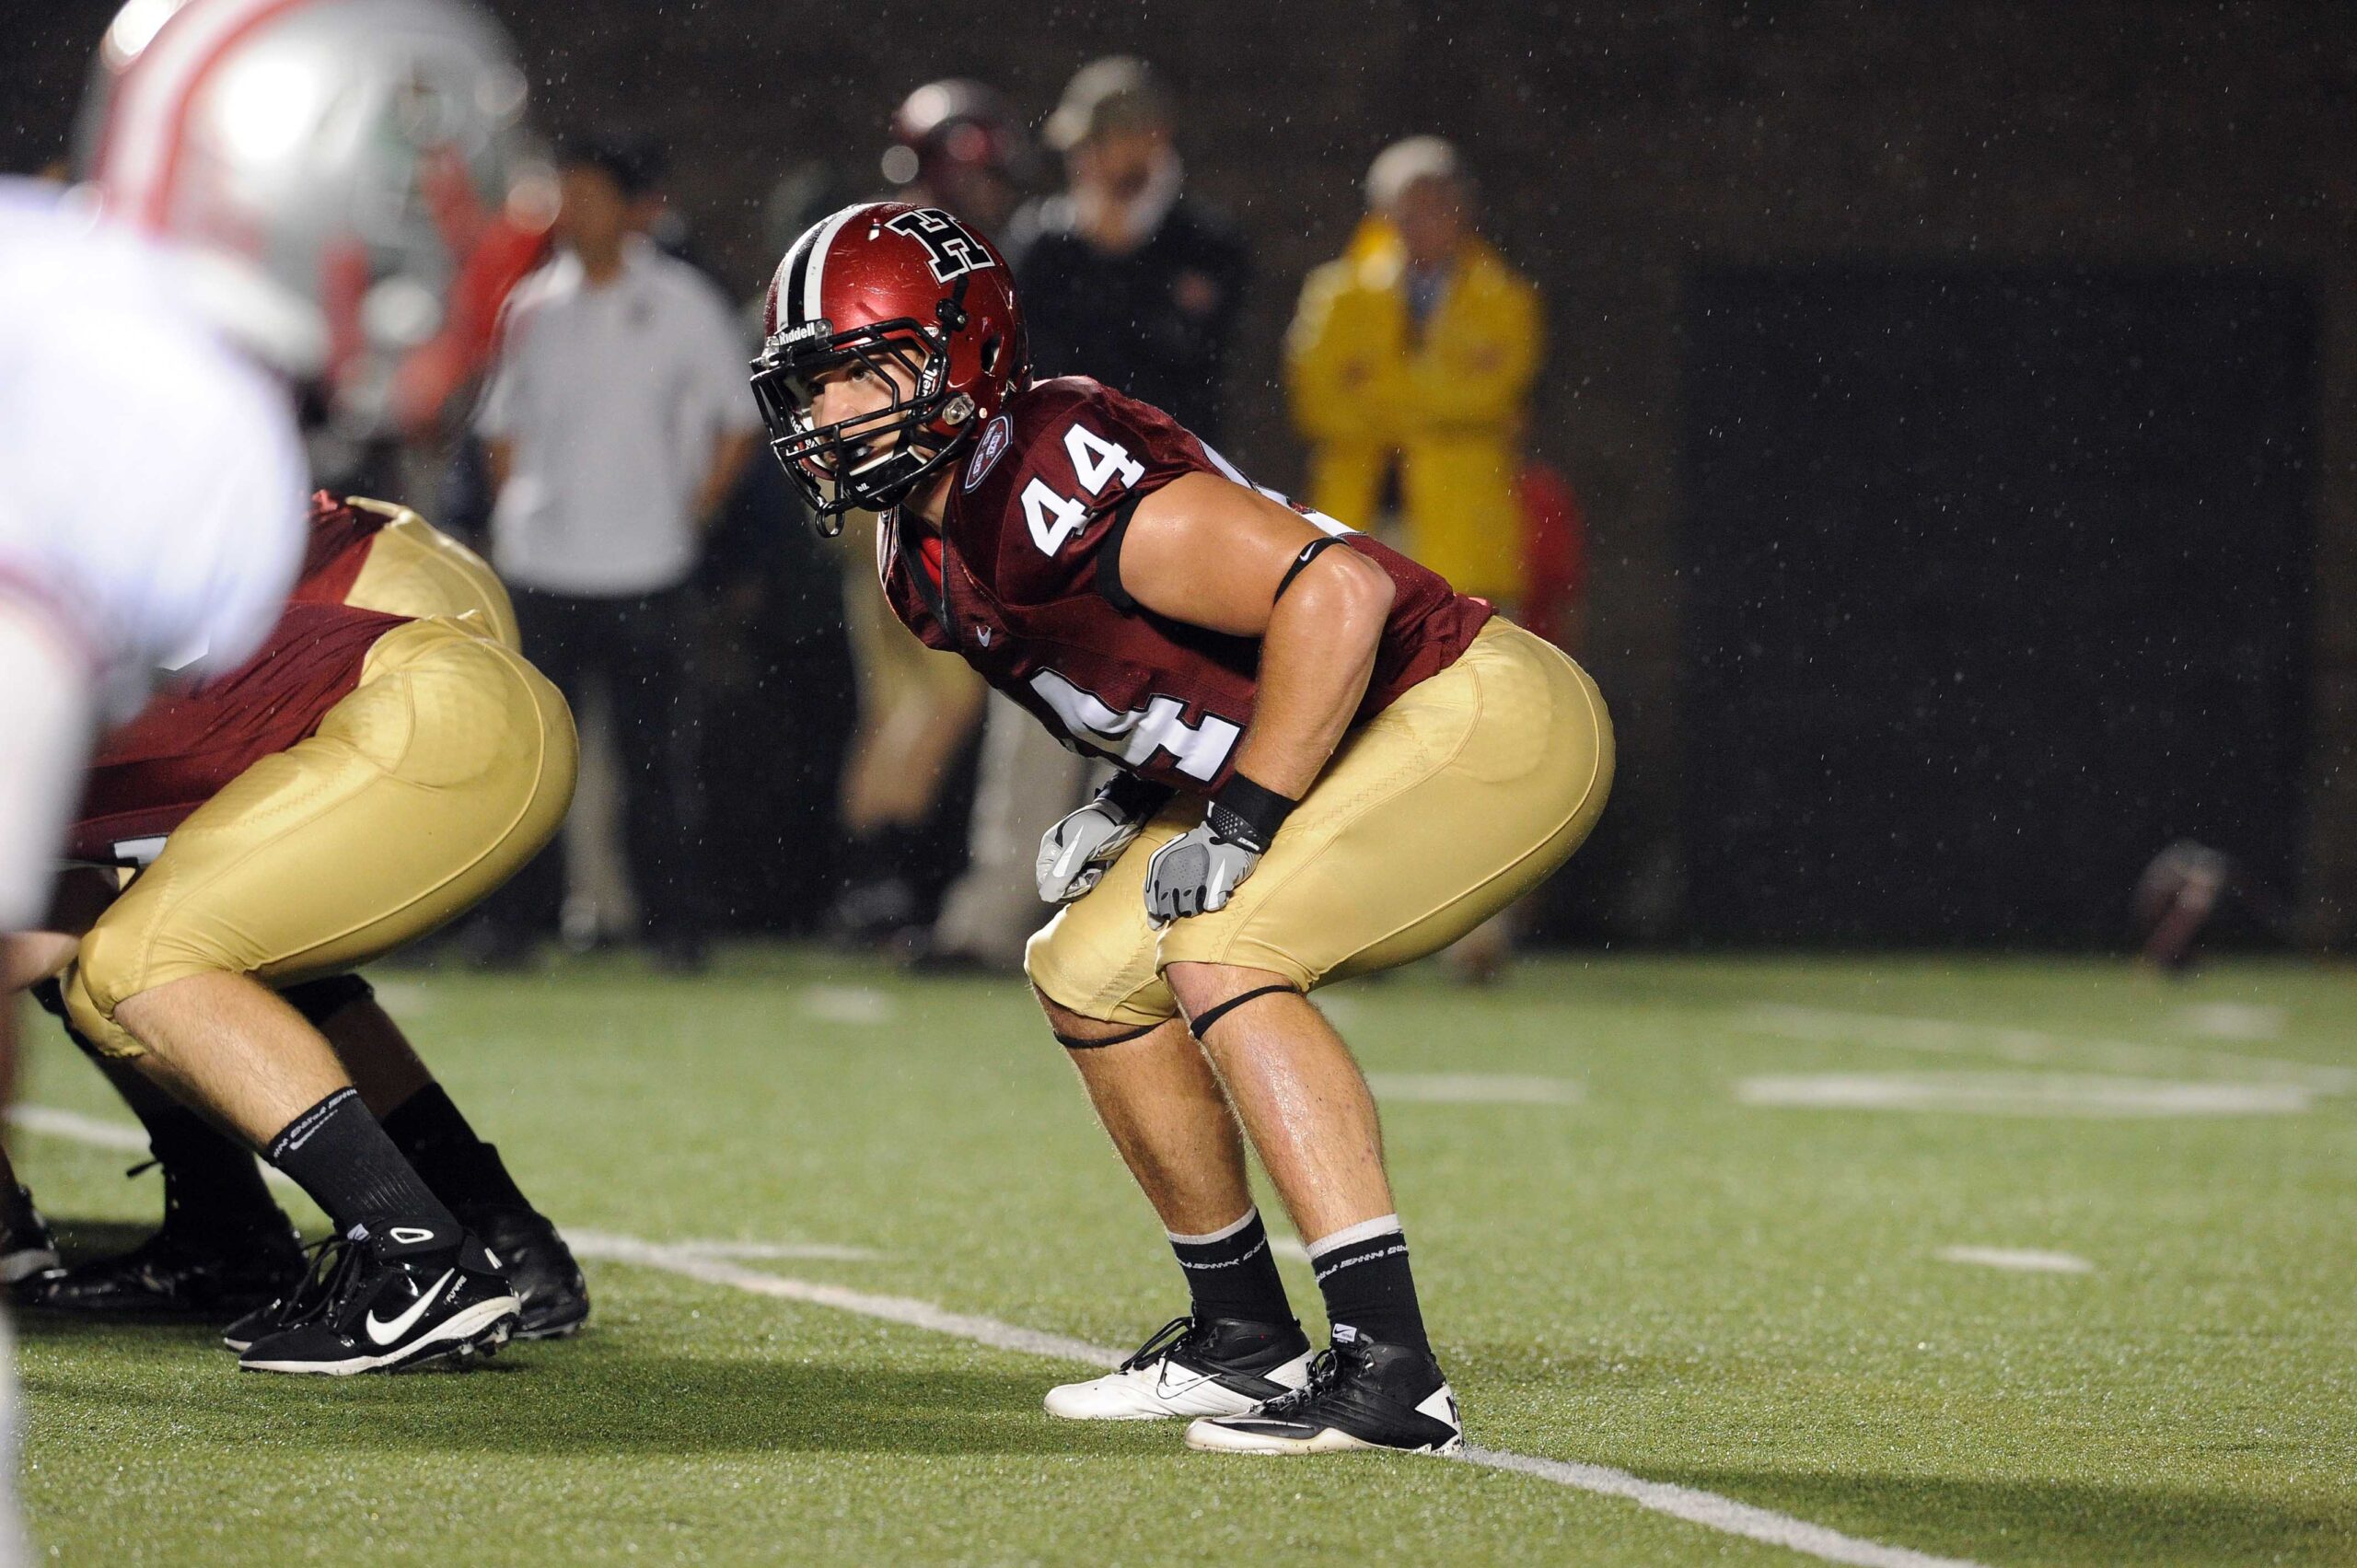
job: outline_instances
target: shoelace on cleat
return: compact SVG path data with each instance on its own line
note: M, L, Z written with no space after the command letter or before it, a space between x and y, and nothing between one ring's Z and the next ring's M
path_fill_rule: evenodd
M316 1319L328 1311L343 1295L349 1278L361 1269L362 1245L343 1233L332 1233L304 1249L308 1263L304 1280L270 1317L271 1332L284 1331Z
M1192 1315L1182 1315L1170 1320L1154 1331L1136 1353L1122 1362L1116 1370L1124 1373L1140 1369L1165 1358L1197 1333Z
M1286 1392L1266 1402L1258 1413L1262 1417L1283 1419L1299 1411L1307 1409L1330 1392L1355 1370L1357 1359L1342 1347L1331 1346L1318 1353L1309 1365L1307 1382L1300 1388Z

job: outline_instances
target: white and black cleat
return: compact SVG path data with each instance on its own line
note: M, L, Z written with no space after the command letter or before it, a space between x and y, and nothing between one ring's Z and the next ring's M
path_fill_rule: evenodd
M1317 1358L1305 1388L1268 1401L1259 1411L1194 1420L1185 1433L1188 1446L1203 1451L1273 1455L1297 1455L1380 1449L1422 1454L1451 1454L1462 1445L1461 1423L1455 1397L1434 1359L1415 1348L1338 1338L1333 1347Z
M1136 1421L1239 1414L1259 1409L1264 1402L1302 1388L1307 1383L1312 1357L1308 1342L1296 1322L1274 1324L1231 1319L1180 1317L1165 1325L1115 1371L1097 1379L1053 1388L1043 1401L1049 1414L1073 1420Z
M446 1361L463 1365L493 1353L510 1337L519 1318L520 1302L495 1259L471 1233L449 1234L396 1225L380 1236L359 1230L331 1249L317 1277L326 1283L244 1350L238 1361L243 1370L337 1376L391 1370Z

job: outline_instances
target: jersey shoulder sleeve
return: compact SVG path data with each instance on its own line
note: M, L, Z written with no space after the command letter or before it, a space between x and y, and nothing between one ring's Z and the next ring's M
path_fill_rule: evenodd
M1097 587L1097 564L1109 540L1117 540L1137 502L1186 473L1220 470L1200 440L1162 412L1086 377L1067 377L1039 382L1014 397L981 434L952 494L950 538L969 564L990 563L992 588L1004 603L1041 604Z

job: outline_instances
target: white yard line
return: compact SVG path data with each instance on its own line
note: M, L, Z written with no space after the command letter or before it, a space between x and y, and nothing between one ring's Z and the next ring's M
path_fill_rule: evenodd
M2015 1272L2080 1274L2094 1272L2094 1264L2087 1260L2069 1253L2044 1250L1963 1246L1942 1248L1933 1255L1942 1261Z
M663 1245L622 1235L567 1229L566 1239L579 1257L634 1264L762 1296L833 1309L944 1334L1000 1349L1109 1369L1126 1358L1123 1351L979 1315L959 1313L920 1299L871 1293L751 1270L714 1254L715 1243ZM1852 1537L1816 1524L1701 1490L1647 1480L1617 1469L1467 1446L1457 1458L1467 1464L1539 1479L1585 1492L1614 1497L1683 1521L1856 1568L1982 1568L1969 1560L1941 1557ZM17 1126L104 1148L145 1151L145 1140L137 1128L52 1108L20 1105L11 1114Z
M1551 1077L1502 1074L1388 1073L1370 1073L1365 1075L1370 1087L1382 1101L1463 1104L1575 1104L1583 1098L1583 1086L1576 1081Z
M898 1010L892 998L881 990L865 987L819 983L805 987L795 998L795 1007L802 1015L823 1022L858 1026L870 1026L890 1022Z
M1910 1074L1837 1074L1761 1075L1739 1079L1735 1087L1739 1103L1763 1107L2097 1119L2300 1114L2312 1109L2313 1090L2295 1084L2170 1080L2069 1074L1928 1072Z
M2230 1072L2247 1081L2296 1085L2316 1092L2340 1094L2357 1091L2357 1069L2258 1056L2230 1051L2063 1035L2042 1030L1775 1004L1757 1004L1733 1010L1729 1020L1737 1030L1822 1043L1859 1044L1940 1054L1984 1055L2030 1064L2067 1063L2138 1074L2200 1070Z

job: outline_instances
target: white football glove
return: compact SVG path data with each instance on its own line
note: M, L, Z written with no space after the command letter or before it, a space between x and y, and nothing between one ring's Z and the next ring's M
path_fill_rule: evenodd
M1056 821L1042 837L1036 864L1036 883L1040 900L1051 904L1070 903L1093 889L1115 859L1138 837L1144 819L1129 817L1111 802L1100 798Z

